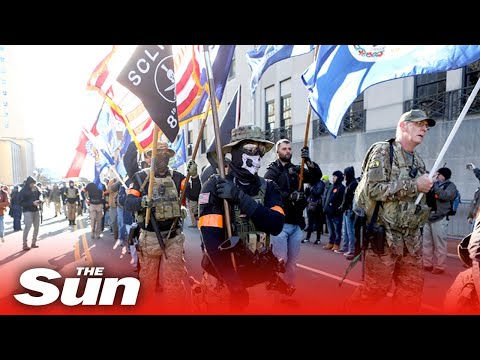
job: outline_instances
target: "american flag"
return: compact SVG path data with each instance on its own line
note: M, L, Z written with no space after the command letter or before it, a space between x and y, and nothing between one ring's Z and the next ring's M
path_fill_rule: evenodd
M177 105L178 119L181 126L195 119L202 118L208 105L209 96L206 87L208 81L203 50L203 45L182 45L173 47L176 84ZM209 45L209 49L213 75L215 83L215 90L217 106L218 107L222 99L228 76L234 55L235 45Z
M115 117L125 125L140 151L144 151L153 141L153 132L154 124L149 114L145 108L141 100L125 87L116 81L118 75L129 58L135 49L135 46L123 46L114 45L111 51L97 66L93 72L87 84L87 88L93 90L97 90L106 100L110 106Z
M110 53L97 65L88 82L87 89L98 91L106 100L111 107L116 118L124 123L136 144L139 151L143 152L153 142L153 133L154 123L140 99L116 80L119 74L134 51L136 46L114 45ZM202 45L175 45L173 49L178 121L181 126L195 119L201 118L206 110L209 97L206 90L207 78ZM234 55L235 45L210 45L210 55L216 90L217 106L220 104Z

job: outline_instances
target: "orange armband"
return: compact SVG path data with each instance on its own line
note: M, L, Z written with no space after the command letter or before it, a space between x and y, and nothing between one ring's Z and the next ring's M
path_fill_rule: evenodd
M140 197L141 195L139 191L134 189L128 189L127 194L129 194L133 195L137 197Z

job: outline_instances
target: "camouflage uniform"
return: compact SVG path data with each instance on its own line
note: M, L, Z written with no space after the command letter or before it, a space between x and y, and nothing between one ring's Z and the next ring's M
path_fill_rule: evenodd
M393 145L393 163L390 167L390 144L386 142L379 142L374 148L365 163L366 167L363 181L370 201L366 208L367 224L370 220L377 200L382 202L376 223L385 227L387 245L384 255L376 255L371 248L365 251L365 280L356 290L352 296L347 302L347 308L369 311L373 309L372 305L376 303L386 295L392 286L392 280L395 284L395 292L393 296L393 304L398 311L418 311L421 301L424 278L422 262L422 240L420 234L420 229L426 222L431 209L426 204L426 197L423 196L416 213L415 201L418 195L416 179L426 173L425 165L418 153L414 151L413 156L404 151L399 143L395 141ZM362 189L359 183L358 190Z
M147 195L150 169L141 170L134 174L125 203L125 210L135 212L135 216L140 228L139 245L139 257L140 269L139 276L141 283L141 298L147 300L154 299L154 295L157 288L157 284L161 281L163 291L161 304L162 310L180 313L185 311L186 299L185 279L187 274L184 256L184 247L185 237L181 230L182 222L186 215L186 211L181 210L179 199L180 192L185 186L185 175L169 168L163 176L155 174L153 192L153 199L157 199L151 209L150 222L145 226L145 220L146 209L142 204L142 197ZM165 250L161 248L152 224L155 220L165 245ZM165 151L169 147L164 143L159 141L158 150ZM173 149L169 154L174 155ZM172 227L175 222L176 226Z

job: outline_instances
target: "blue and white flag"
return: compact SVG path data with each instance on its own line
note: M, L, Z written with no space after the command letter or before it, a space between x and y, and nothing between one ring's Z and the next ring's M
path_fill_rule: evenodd
M119 143L115 133L115 119L108 104L104 102L99 112L96 120L91 132L90 132L84 128L82 132L87 136L88 140L86 144L87 153L91 155L94 159L94 179L93 181L100 189L101 181L100 177L102 172L106 167L115 165L113 154Z
M175 152L175 156L171 158L169 162L169 166L175 169L178 169L182 164L186 163L186 157L185 138L184 134L186 133L183 130L180 136L174 145L173 145L169 143L169 147L173 149Z
M127 175L127 172L124 165L123 158L126 151L128 147L132 140L131 141L131 136L127 128L125 128L121 142L119 146L119 155L115 165L117 173L123 178Z
M258 48L247 52L246 55L248 64L252 70L251 85L251 92L253 96L261 77L268 67L277 62L288 58L309 53L314 49L315 45L262 45Z
M415 75L432 73L456 69L467 65L480 59L480 46L476 45L321 45L315 62L302 74L302 79L309 92L309 102L312 108L322 120L330 133L336 137L344 115L355 99L369 87L384 81Z

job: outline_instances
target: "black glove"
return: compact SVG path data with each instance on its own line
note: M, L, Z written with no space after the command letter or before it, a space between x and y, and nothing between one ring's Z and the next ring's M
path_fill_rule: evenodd
M240 209L250 217L252 216L255 211L260 205L252 198L246 194L240 188L235 185L232 181L220 178L217 182L216 188L217 194L220 198L227 199L231 199L235 203L239 204Z
M240 192L242 192L243 191L232 182L232 181L221 178L217 181L216 187L217 193L217 194L220 198L233 200L236 203L238 203L240 199L239 198Z
M301 150L301 158L304 159L304 162L307 163L311 162L309 154L309 148L307 147L303 147Z
M294 192L290 194L290 200L294 202L301 201L305 199L305 194L303 192L299 191L294 191Z

